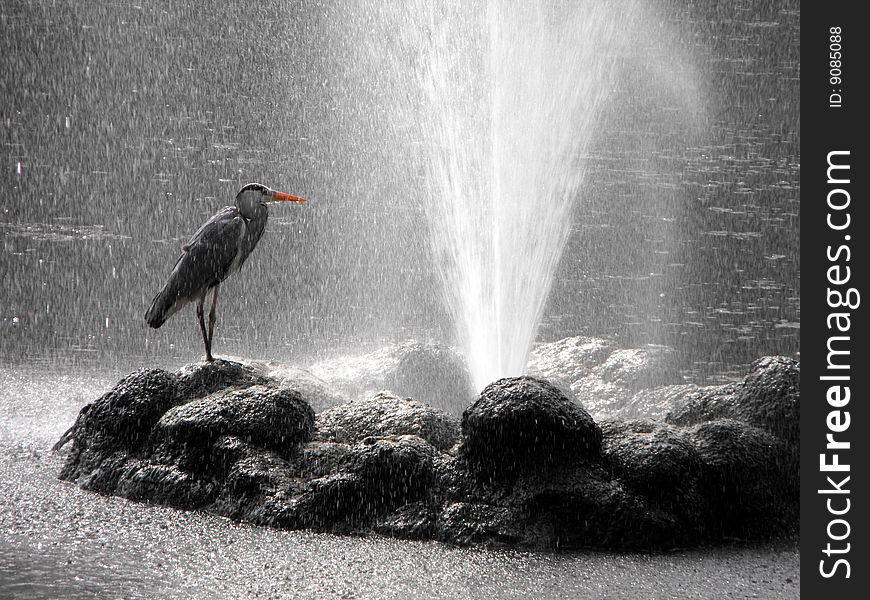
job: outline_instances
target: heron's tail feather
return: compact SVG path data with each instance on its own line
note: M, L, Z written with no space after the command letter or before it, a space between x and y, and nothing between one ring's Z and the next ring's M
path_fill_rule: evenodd
M151 305L145 315L145 319L149 326L156 329L161 327L165 321L187 303L187 298L179 298L178 292L170 281L154 298Z
M168 307L165 300L166 296L164 289L155 296L150 306L145 315L145 319L149 326L156 329L162 326L168 317L167 318Z

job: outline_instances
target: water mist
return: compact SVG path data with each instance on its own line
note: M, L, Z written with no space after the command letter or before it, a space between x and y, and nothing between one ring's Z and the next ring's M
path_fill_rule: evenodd
M427 132L429 153L427 168L430 197L424 207L438 271L461 345L477 389L502 376L522 374L542 316L555 271L571 229L572 207L581 195L586 168L583 162L614 79L618 54L613 50L629 19L623 11L601 3L547 3L491 2L473 19L466 11L429 11L428 43L418 63L418 82L423 92L423 130Z
M370 153L368 171L354 176L366 178L366 186L384 188L393 199L373 198L366 201L391 222L406 216L398 207L409 199L422 208L403 241L409 250L395 257L395 262L414 260L422 229L431 242L432 274L443 293L459 344L478 390L496 378L523 373L572 224L573 213L582 199L588 156L624 60L633 60L649 38L650 11L636 2L473 2L416 0L411 2L364 2L336 7L325 22L331 24L329 45L342 75L342 110L359 118L354 130L337 131L355 160Z

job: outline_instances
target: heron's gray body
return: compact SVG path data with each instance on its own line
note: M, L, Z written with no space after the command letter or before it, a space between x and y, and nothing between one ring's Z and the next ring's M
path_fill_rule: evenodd
M182 253L162 290L155 296L145 318L151 328L158 328L170 317L191 301L204 299L207 293L240 268L256 246L265 228L268 218L268 210L265 204L256 204L249 218L244 217L237 206L224 207L197 230L182 249Z
M150 327L159 328L170 317L191 301L197 300L196 312L204 342L206 361L214 361L211 351L216 314L218 292L221 282L240 269L255 248L264 231L268 218L267 202L290 201L304 203L305 199L271 189L259 183L248 183L237 193L235 206L228 206L222 209L199 228L185 245L166 283L153 300L144 318ZM204 317L204 304L206 296L211 290L213 294L207 328Z

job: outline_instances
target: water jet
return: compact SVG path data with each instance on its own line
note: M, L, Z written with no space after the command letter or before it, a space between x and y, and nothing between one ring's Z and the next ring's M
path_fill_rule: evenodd
M622 108L613 104L614 90L627 81L623 66L648 71L643 83L655 90L667 33L666 28L653 29L654 11L638 2L604 3L485 2L465 3L449 2L383 3L363 20L369 29L351 29L349 34L366 58L352 68L350 76L362 86L381 90L370 109L391 115L380 145L394 145L408 156L391 163L400 174L403 168L418 172L409 185L421 206L421 218L409 223L408 239L426 230L430 244L430 272L435 276L451 320L452 337L465 356L477 392L499 377L524 373L561 257L587 193L583 186L602 125L607 115ZM692 69L684 68L680 76L671 76L656 93L679 105L676 96L694 88ZM373 8L366 3L345 9L344 23L358 23L361 10ZM681 100L697 106L697 92Z

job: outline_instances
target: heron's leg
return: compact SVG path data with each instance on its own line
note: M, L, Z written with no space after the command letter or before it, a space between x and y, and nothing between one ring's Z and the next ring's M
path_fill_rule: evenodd
M214 287L212 303L211 308L209 313L208 326L208 344L210 348L213 338L214 325L216 320L216 305L218 296L219 284Z
M210 341L207 335L204 319L204 306L205 297L207 292L204 292L199 299L196 310L197 315L203 338L206 351L206 361L211 362L214 360L211 354L211 346Z

